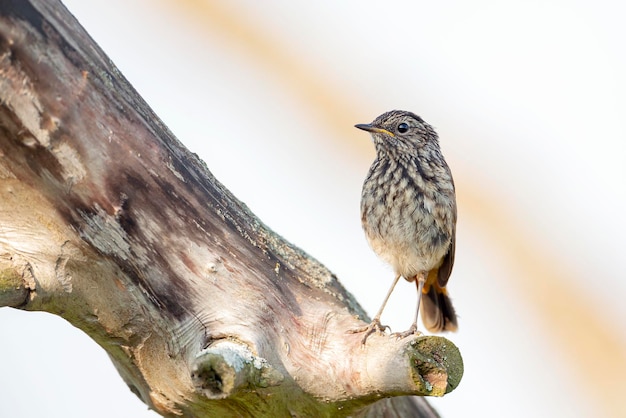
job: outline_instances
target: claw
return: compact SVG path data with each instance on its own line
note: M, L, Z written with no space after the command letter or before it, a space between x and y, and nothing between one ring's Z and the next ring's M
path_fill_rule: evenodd
M365 334L362 340L362 344L365 345L367 338L372 334L376 332L384 335L385 330L390 329L390 327L386 325L382 325L378 318L374 318L369 325L362 327L354 329L349 330L348 333L359 333L364 332Z
M417 330L417 326L414 322L409 329L407 331L401 332L392 333L391 336L400 339L410 336L415 335L419 336L423 335L422 333Z

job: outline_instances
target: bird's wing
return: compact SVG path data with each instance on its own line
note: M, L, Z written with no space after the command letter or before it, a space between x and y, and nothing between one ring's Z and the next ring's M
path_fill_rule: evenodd
M444 257L441 265L438 270L438 276L437 276L439 287L445 287L451 274L454 262L455 254L456 225L454 225L452 231L451 238L451 242L447 253Z

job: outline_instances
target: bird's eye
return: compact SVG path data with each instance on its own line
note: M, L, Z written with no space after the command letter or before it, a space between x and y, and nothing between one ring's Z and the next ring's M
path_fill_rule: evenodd
M397 131L400 133L406 133L409 129L409 125L406 123L400 123L397 127Z

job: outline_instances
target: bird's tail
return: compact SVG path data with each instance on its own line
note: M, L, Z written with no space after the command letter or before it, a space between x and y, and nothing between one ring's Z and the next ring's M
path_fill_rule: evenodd
M447 294L446 287L441 287L436 283L425 286L420 306L422 320L426 328L431 332L453 331L457 331L457 319L456 314L450 299Z

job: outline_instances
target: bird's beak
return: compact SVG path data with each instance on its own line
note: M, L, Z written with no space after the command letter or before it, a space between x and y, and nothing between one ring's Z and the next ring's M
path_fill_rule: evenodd
M373 133L379 133L388 135L394 137L392 136L396 136L391 132L381 128L376 127L370 124L358 124L354 126L359 129L367 131Z

